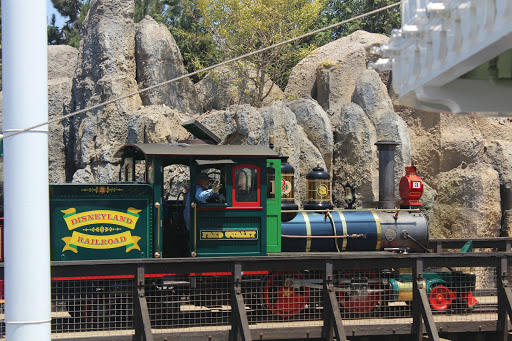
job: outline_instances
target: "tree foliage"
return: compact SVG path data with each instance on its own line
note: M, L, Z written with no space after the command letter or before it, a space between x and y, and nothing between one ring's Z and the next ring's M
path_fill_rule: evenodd
M315 23L326 0L197 0L197 4L203 17L204 23L211 30L215 42L220 52L227 58L236 57L292 38L307 32ZM238 63L239 72L249 79L256 90L253 105L259 106L272 89L264 90L268 74L274 82L282 85L285 81L282 77L291 63L308 48L295 44L287 44L252 56L245 59L250 63Z
M400 7L394 7L394 8L360 19L351 22L333 29L322 32L313 37L311 41L315 44L322 45L335 40L359 30L364 30L368 32L384 34L389 36L392 29L401 27ZM369 12L392 4L397 2L397 0L328 0L324 7L315 28L325 27Z
M80 37L79 29L83 22L90 7L90 0L52 0L53 7L64 17L69 18L61 29L55 25L55 17L53 14L50 23L47 28L48 34L48 44L56 45L59 44L66 44L78 48Z

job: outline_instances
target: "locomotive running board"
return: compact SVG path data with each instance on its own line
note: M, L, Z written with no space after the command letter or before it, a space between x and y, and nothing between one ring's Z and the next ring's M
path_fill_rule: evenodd
M247 341L252 341L252 337L250 331L242 293L242 270L240 263L235 263L232 274L233 278L233 285L231 288L231 329L229 333L229 341L238 341L238 333L241 333L242 340Z
M333 330L337 341L345 341L347 340L339 308L335 290L334 291L333 276L333 262L328 260L326 263L324 278L324 293L323 297L324 303L323 302L324 310L324 324L322 330L322 340L333 340Z

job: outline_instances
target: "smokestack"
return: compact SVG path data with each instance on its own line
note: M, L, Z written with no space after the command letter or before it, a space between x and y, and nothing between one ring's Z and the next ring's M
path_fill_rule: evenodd
M396 147L399 143L391 141L378 141L375 145L377 146L379 153L379 195L378 208L389 209L395 208L394 187L394 152Z

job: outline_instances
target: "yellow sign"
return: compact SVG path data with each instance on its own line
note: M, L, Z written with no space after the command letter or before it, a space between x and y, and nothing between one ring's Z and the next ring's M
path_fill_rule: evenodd
M325 197L328 193L328 189L326 185L322 184L318 186L317 191L320 196Z
M97 210L77 213L75 208L70 208L66 210L62 210L67 227L71 231L81 227L100 224L112 224L133 230L139 218L138 213L142 211L131 207L126 212L122 212L109 210ZM78 247L93 249L108 249L126 246L126 252L136 249L140 251L140 246L136 243L142 238L138 236L132 236L130 231L115 234L103 235L92 235L74 231L71 236L62 238L66 244L62 251L68 250L78 254ZM91 227L82 229L82 231L87 231L103 233L123 230L119 227L103 226L99 227Z
M258 230L254 229L248 230L202 230L200 236L201 240L258 240Z
M83 234L75 231L71 237L61 238L66 244L62 251L70 250L75 253L79 252L77 247L81 247L93 249L108 249L126 246L126 253L133 249L141 250L137 243L142 238L140 237L131 235L130 231L114 235L100 236Z
M142 211L131 207L127 209L127 213L107 210L101 210L89 211L81 213L76 213L76 209L72 208L60 211L65 214L64 219L69 230L71 230L88 225L95 224L113 224L125 227L133 230L139 217L138 213Z

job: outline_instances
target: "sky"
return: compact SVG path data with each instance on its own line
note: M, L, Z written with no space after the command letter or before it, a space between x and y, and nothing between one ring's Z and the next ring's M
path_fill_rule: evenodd
M66 20L66 18L61 16L55 9L52 4L51 0L47 0L47 21L48 25L50 23L51 15L54 14L56 15L56 26L61 27L63 26Z

